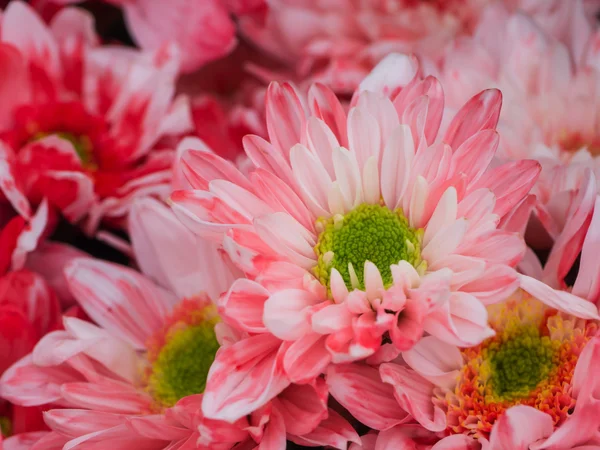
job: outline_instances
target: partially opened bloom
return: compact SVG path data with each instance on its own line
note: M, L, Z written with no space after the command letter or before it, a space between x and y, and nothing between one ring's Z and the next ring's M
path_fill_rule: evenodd
M182 155L181 168L193 190L175 192L171 197L177 214L194 232L218 240L233 262L251 279L238 280L220 301L221 313L229 323L251 335L239 345L238 358L254 345L252 341L267 343L262 356L273 372L260 378L266 389L246 393L249 386L225 394L212 380L238 371L241 383L247 370L237 359L216 358L208 383L204 413L230 417L243 410L236 399L245 392L247 409L267 401L285 386L285 376L302 383L312 380L330 363L366 358L378 352L408 350L426 331L456 345L473 345L490 336L484 303L493 303L515 289L517 279L513 267L525 251L521 237L498 228L500 223L522 200L540 171L536 162L524 161L488 169L499 139L494 129L501 102L499 91L485 91L470 100L437 137L443 112L443 96L436 78L421 78L412 58L393 54L365 80L347 115L331 91L320 85L312 86L307 109L290 85L271 84L266 97L269 142L252 135L243 139L246 152L253 165L248 178L227 161L206 150L192 150ZM284 374L277 362L282 357Z
M177 54L172 47L164 47L149 55L130 50L99 46L93 30L93 20L86 12L72 8L60 10L48 27L25 3L14 1L3 11L0 32L0 58L5 69L0 84L3 104L0 126L1 190L10 199L18 190L35 205L44 197L72 223L80 222L88 233L94 233L100 222L105 219L113 225L120 225L134 197L151 195L164 197L169 191L173 150L159 146L158 141L162 136L181 133L191 125L186 99L173 102L174 82L177 70ZM15 183L5 181L13 176ZM17 208L23 214L27 212Z

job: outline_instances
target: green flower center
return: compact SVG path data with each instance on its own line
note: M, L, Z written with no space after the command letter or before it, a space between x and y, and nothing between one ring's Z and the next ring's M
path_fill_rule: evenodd
M0 434L5 437L7 437L11 436L12 432L12 423L10 419L10 418L4 416L0 416Z
M93 147L90 140L86 135L78 136L72 133L66 132L56 132L52 133L48 132L40 132L35 135L33 140L38 140L51 135L55 135L70 142L73 146L84 167L94 167L95 163L93 153Z
M344 216L336 215L328 219L320 219L318 223L322 230L314 250L319 260L313 271L322 283L329 288L331 269L337 269L349 289L357 288L364 289L364 266L366 261L372 262L379 270L386 288L393 284L390 266L405 260L418 269L424 262L421 258L421 243L423 230L411 228L400 209L393 211L382 205L362 204Z
M150 389L156 401L161 405L167 407L173 406L177 401L186 396L203 393L209 370L219 346L214 333L214 321L208 321L197 325L184 327L169 334L167 341L153 363L148 383Z
M493 395L499 399L513 401L520 398L528 397L532 391L543 381L548 379L553 369L558 365L556 344L547 336L540 336L539 329L532 325L521 327L517 334L498 345L491 345L487 350L491 373L490 383Z

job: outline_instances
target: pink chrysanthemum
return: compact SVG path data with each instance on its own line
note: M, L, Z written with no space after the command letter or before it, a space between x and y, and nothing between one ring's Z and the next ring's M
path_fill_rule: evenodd
M438 133L443 113L443 94L436 78L421 79L413 59L392 54L363 82L347 115L330 90L315 84L309 94L307 109L290 85L271 84L266 98L269 142L255 136L246 136L243 145L253 165L247 178L230 163L205 150L193 150L182 155L181 168L193 190L175 192L171 197L177 214L194 232L218 240L233 262L250 278L238 280L220 301L222 317L230 324L250 334L229 358L219 354L209 377L204 406L206 415L231 419L267 401L291 380L306 382L319 375L329 363L372 357L385 358L416 343L424 331L456 345L475 345L490 335L484 303L493 303L515 290L517 278L513 268L524 252L523 239L498 227L501 222L512 225L527 219L514 212L535 180L540 167L533 161L522 161L488 169L499 139L494 129L502 102L498 91L485 91L471 99L449 123L444 134ZM261 341L261 367L249 368L238 360ZM239 384L223 391L215 380L234 373ZM260 369L264 390L255 390L246 376Z
M223 352L241 336L220 322L217 311L209 296L214 298L231 283L233 275L212 244L199 240L180 224L169 209L154 200L147 199L136 204L132 210L130 227L135 255L146 276L127 268L88 258L75 259L66 270L68 284L76 299L97 325L74 318L64 317L65 331L56 331L43 338L33 351L6 371L0 381L1 395L19 405L30 406L45 405L45 420L52 432L18 437L22 440L36 438L35 450L46 450L74 446L108 446L116 450L126 450L136 446L149 449L198 448L226 450L239 443L252 448L259 442L262 448L276 450L284 447L286 439L346 449L348 440L358 442L358 437L346 421L327 407L328 391L323 378L306 385L290 385L275 399L233 423L209 419L201 413L201 404L207 375L216 352Z
M401 363L384 363L378 368L382 381L391 387L399 408L405 410L425 428L443 438L439 445L457 441L456 435L471 438L463 446L493 450L511 448L572 448L599 445L598 426L597 384L587 376L600 363L597 312L591 303L581 309L579 316L555 310L523 290L504 302L490 306L490 324L497 334L475 347L462 349L446 344L432 336L423 339L413 349L403 353ZM356 365L331 369L327 379L333 394L361 420L364 412L353 407L357 402L350 387L360 380L366 370L376 370ZM371 408L381 413L367 389L362 395ZM548 287L547 304L553 304L556 294ZM583 298L574 303L584 304Z
M406 411L425 428L441 437L446 436L440 443L449 444L457 435L470 437L473 448L488 450L512 448L549 449L594 448L600 444L598 430L600 426L597 381L591 376L600 362L599 317L597 307L600 296L600 263L597 258L600 217L600 197L596 197L594 185L589 191L594 204L592 217L580 226L584 229L584 241L572 240L567 233L558 238L544 269L530 253L522 266L528 275L520 275L520 290L502 302L488 306L490 325L497 334L476 346L461 349L443 342L434 336L426 337L395 361L375 366L357 363L330 367L327 378L331 394L359 420L376 429L385 430L398 410ZM574 282L570 288L564 280L580 252L581 258ZM392 393L397 402L395 410L388 400ZM582 221L578 214L570 215L567 220ZM586 198L580 198L577 203L587 202ZM368 377L372 383L362 382Z
M100 46L93 30L93 19L83 10L69 8L61 10L48 26L24 3L15 0L3 12L0 27L0 58L4 67L1 93L3 105L0 121L0 190L23 216L30 214L17 199L23 195L36 205L45 197L72 223L81 222L87 232L93 233L103 219L118 225L127 212L133 198L146 195L166 196L169 191L173 150L158 145L161 136L180 133L191 127L188 105L184 99L173 103L174 83L178 64L176 53L172 47L163 47L152 54Z

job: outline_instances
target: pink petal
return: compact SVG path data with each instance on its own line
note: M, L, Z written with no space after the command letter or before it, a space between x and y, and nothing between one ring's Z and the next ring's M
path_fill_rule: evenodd
M79 436L98 431L114 427L123 423L125 416L121 414L97 411L70 409L54 409L44 413L44 419L52 430L68 436Z
M0 190L16 211L22 216L27 219L29 219L31 215L31 207L24 193L19 186L15 177L14 169L8 159L0 158ZM0 143L0 148L7 144Z
M12 121L14 109L17 105L27 103L28 98L31 94L28 83L28 70L25 59L21 53L11 45L4 44L0 46L0 62L3 68L2 76L0 86L0 96L3 106L0 116L0 128L5 129L9 126Z
M228 288L233 280L233 275L218 251L216 244L196 237L177 219L171 210L158 201L151 199L142 199L133 204L129 217L129 229L135 255L142 272L150 276L158 283L174 292L180 297L192 297L205 291L211 298L215 299ZM168 229L170 233L164 233Z
M257 233L265 243L292 262L306 269L310 269L316 265L316 257L313 249L316 244L315 235L301 225L292 217L285 213L280 212L263 216L255 220L255 226Z
M434 385L423 378L414 371L402 366L391 363L385 363L380 366L381 379L386 383L390 384L400 408L406 411L418 422L428 430L437 432L442 431L446 428L446 420L445 413L433 403L433 393Z
M415 151L411 131L406 125L400 125L389 138L383 151L381 167L381 192L385 203L389 208L394 209L399 206L405 192L408 183L410 179L410 171Z
M246 415L265 404L286 388L290 382L284 374L281 360L282 356L280 351L281 341L267 334L247 338L219 351L212 365L208 378L202 405L202 411L207 418L226 420L232 422Z
M472 98L457 112L447 129L444 141L450 145L453 149L457 149L468 139L481 130L490 129L495 129L499 118L502 101L502 96L499 90L495 89L489 89L483 91Z
M348 119L348 128L349 148L356 156L358 163L359 169L363 168L368 158L374 156L379 160L379 153L381 145L381 132L378 123L369 111L360 107L356 107L349 112Z
M251 191L252 188L246 177L241 173L233 163L205 149L198 149L201 143L197 143L193 141L186 141L189 142L181 158L181 164L183 173L193 188L206 190L210 182L217 179L221 179L229 181L236 184L245 189Z
M419 69L419 64L416 57L399 54L389 54L382 60L378 64L360 84L357 93L364 91L368 91L377 92L389 97L393 97L416 76Z
M278 177L267 171L259 168L250 175L254 190L260 198L264 200L275 211L285 212L290 215L306 229L312 231L314 219L304 203L288 184Z
M487 319L488 315L485 306L472 295L462 292L453 292L448 302L443 303L430 313L425 320L424 327L425 331L445 342L462 347L476 345L480 343L484 340L494 335L493 330L488 326Z
M552 434L554 428L551 416L543 412L528 406L518 405L510 408L498 418L493 427L490 437L490 450L528 450L532 444Z
M0 445L3 445L3 450L60 450L66 441L67 439L55 433L51 433L46 431L36 431L17 434L3 440L0 435Z
M527 276L521 274L520 281L520 287L527 292L542 302L551 307L571 315L581 318L599 320L598 310L595 305L582 298L565 291L556 290L547 285L542 282Z
M65 271L68 283L73 294L89 316L106 330L132 344L135 348L143 349L151 334L163 326L165 318L177 302L176 298L140 275L139 273L125 267L94 260L81 258L73 261L68 265Z
M540 173L541 167L537 161L527 160L521 160L506 163L491 170L483 175L470 189L474 190L480 187L484 187L492 190L496 197L496 203L494 211L500 217L502 217L516 206L524 198L536 181Z
M544 268L544 280L553 287L562 289L564 278L568 273L580 252L588 229L594 233L590 223L589 229L586 225L591 221L597 199L597 187L595 178L591 173L587 172L576 197L570 207L565 218L565 225L555 242ZM585 269L584 265L580 266Z
M325 337L315 333L310 333L293 342L287 349L284 356L283 363L286 375L290 378L291 382L300 384L307 383L312 381L324 372L331 361L331 356L325 345Z
M307 291L296 289L287 289L270 295L270 296L264 304L264 313L263 320L265 325L272 334L282 340L297 340L311 331L311 326L309 320L310 308L315 305L323 301L311 293Z
M153 401L149 394L130 385L120 382L104 383L76 383L67 383L63 385L61 390L63 395L66 400L79 407L100 411L129 414L139 414L150 409Z
M293 442L299 445L303 445L312 447L319 446L330 447L341 450L346 450L349 442L357 443L360 442L360 438L354 429L343 417L330 408L328 417L324 420L311 432L300 436L289 436L288 438Z
M499 135L494 129L485 129L478 132L466 140L453 154L453 174L458 174L463 173L467 175L467 183L476 182L487 169L495 154L499 144Z
M300 436L311 432L328 416L327 401L328 394L326 385L323 379L317 379L314 385L300 385L292 384L279 395L274 401L275 406L281 414L285 423L286 433Z
M0 389L2 397L16 404L24 406L34 406L57 402L62 399L61 388L62 384L78 381L82 379L81 375L72 369L66 366L54 367L40 367L33 364L31 355L28 355L16 363L4 372L0 380Z
M405 411L401 409L393 397L393 389L382 382L377 369L356 363L355 364L337 365L330 366L326 378L331 395L356 418L365 425L378 430L385 429L404 422L409 419Z
M267 331L263 321L265 302L269 297L269 292L257 283L246 279L239 279L234 282L229 290L223 297L219 299L219 306L222 311L222 315L226 318L229 323L245 331L256 333L263 333Z
M236 43L235 34L235 28L225 8L218 1L204 1L201 6L193 7L184 0L165 5L147 0L138 0L130 2L126 2L124 6L127 21L136 41L144 49L156 49L165 41L175 42L182 50L182 72L192 72L208 62L224 56L232 50Z
M441 341L432 336L427 336L422 339L410 350L402 354L404 360L409 366L431 382L439 386L442 386L448 389L453 389L460 370L464 364L462 356L458 348Z
M54 292L56 292L63 307L70 306L75 302L75 300L68 287L64 273L65 266L72 260L84 256L88 255L74 247L60 243L52 242L45 242L37 247L35 251L28 254L26 264L27 268L43 276Z
M273 81L268 88L265 101L266 105L266 119L268 132L271 142L279 151L288 162L289 160L289 152L294 145L302 142L301 135L304 132L306 120L306 114L298 96L293 87L287 83L280 84Z
M307 148L301 145L295 145L291 150L290 156L292 169L300 190L300 194L315 217L316 216L328 216L327 204L329 187L331 183L331 179L325 168L315 155L310 152Z
M31 7L25 3L21 2L10 3L3 13L2 22L2 41L14 45L26 59L28 63L39 69L43 69L51 77L58 77L60 74L60 59L57 45L49 29Z
M333 92L328 88L320 83L316 83L309 88L308 99L308 105L312 115L321 119L335 135L337 140L341 146L347 147L348 143L346 120L346 114L341 104Z

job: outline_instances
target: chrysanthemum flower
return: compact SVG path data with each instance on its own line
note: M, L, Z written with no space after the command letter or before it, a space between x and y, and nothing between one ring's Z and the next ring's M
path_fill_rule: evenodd
M544 168L534 192L537 197L535 220L540 224L531 235L531 244L548 248L565 226L564 212L582 184L585 170L591 169L600 175L600 165L598 157L600 138L600 124L597 119L600 103L596 87L600 79L599 47L600 35L587 18L581 0L565 4L570 9L563 13L547 8L552 13L545 19L533 11L531 16L522 11L512 14L500 4L488 8L472 37L457 39L446 52L439 75L446 89L449 106L458 107L480 88L494 86L502 91L505 101L498 127L502 136L498 156L509 159L533 158L539 160Z
M423 1L403 0L362 2L354 0L320 3L308 0L297 1L281 0L269 0L267 14L245 16L240 19L240 28L245 35L264 50L294 68L302 78L309 76L312 80L324 83L337 92L351 94L368 72L386 55L392 52L415 52L433 56L439 55L446 42L455 36L469 31L487 1Z
M579 445L598 445L598 426L597 383L589 375L600 361L600 342L597 336L598 325L595 307L591 304L587 315L582 318L553 309L523 290L502 303L490 306L490 324L497 334L474 348L459 349L431 336L423 339L410 351L403 353L403 363L383 363L379 369L382 380L392 386L397 403L428 430L450 436L441 441L456 439L453 435L464 435L477 440L483 448L494 450L509 448L575 448ZM327 382L336 386L332 393L341 393L361 371L356 368L340 371L333 367ZM343 404L348 403L344 394L339 397Z
M251 135L244 139L246 153L255 166L247 178L229 162L205 150L190 151L183 155L181 166L193 190L175 192L172 197L176 213L195 232L218 240L233 262L252 280L239 280L220 302L222 314L229 323L251 335L239 344L237 358L253 349L253 340L265 343L260 380L266 384L260 392L249 385L225 393L211 379L235 373L242 385L254 369L218 355L207 386L205 413L230 418L267 400L285 385L285 377L306 382L319 374L329 363L370 357L381 349L384 354L410 348L425 331L456 345L473 345L490 336L484 304L499 300L516 288L516 274L511 267L519 261L525 248L521 238L498 227L522 200L540 171L536 162L522 161L488 170L499 139L494 129L501 102L499 91L485 91L470 100L437 137L443 113L443 94L436 78L420 78L413 59L393 54L365 80L347 116L330 90L316 84L309 93L308 110L290 85L271 84L266 98L269 142ZM285 376L275 361L282 357Z
M156 146L160 136L179 134L191 125L186 101L172 102L178 57L172 47L163 47L154 54L98 46L91 17L80 9L62 9L48 27L26 4L16 1L10 3L2 15L0 35L0 57L4 68L1 93L3 104L0 126L1 189L7 198L19 191L36 205L44 196L73 223L85 219L84 229L93 233L102 219L109 218L114 224L125 216L133 198L142 195L167 196L174 151ZM5 181L12 176L15 180L14 185Z
M394 408L380 399L391 389L400 409L407 412L429 431L448 436L461 435L470 437L484 449L529 448L535 449L592 448L599 445L598 430L600 426L597 381L591 374L600 362L599 317L596 305L600 299L598 249L598 233L600 229L600 200L593 191L595 206L591 221L583 226L586 232L585 240L564 245L568 236L560 238L544 269L529 256L525 265L529 274L520 276L520 290L503 302L488 306L490 325L497 334L474 347L460 349L431 336L424 338L410 350L402 353L401 360L375 367L359 364L330 367L327 378L331 394L359 420L376 429L386 429ZM578 273L572 287L568 287L564 279L580 251L581 255ZM364 389L358 393L356 385L367 376L378 381L377 372L382 382L361 385ZM559 288L554 289L539 279Z
M328 392L323 378L310 385L290 386L270 403L232 424L204 417L200 408L207 375L221 341L226 347L237 339L237 333L222 324L215 329L219 319L215 305L210 301L209 294L214 298L231 283L232 275L212 244L200 241L181 225L168 209L156 201L147 200L136 204L131 215L131 231L135 253L144 273L158 284L131 269L88 258L75 260L67 267L67 280L80 305L98 325L73 318L64 318L65 331L52 332L36 345L34 351L11 367L2 377L0 385L2 396L20 405L46 405L54 408L45 413L45 419L52 432L43 436L34 448L51 449L64 446L108 446L123 450L138 446L151 449L190 448L228 449L238 442L264 442L265 448L280 449L285 445L286 435L300 441L346 448L348 439L357 441L356 435L346 421L327 409Z

